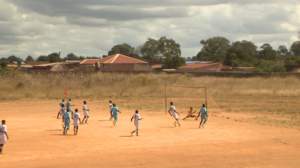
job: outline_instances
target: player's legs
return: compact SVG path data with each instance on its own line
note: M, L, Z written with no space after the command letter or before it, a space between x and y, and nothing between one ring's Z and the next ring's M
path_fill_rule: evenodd
M89 118L89 116L87 116L86 119L85 123L88 124L87 122Z
M5 145L1 144L0 145L0 153L2 153L3 147Z
M84 119L85 121L86 117L85 115L82 121L82 124L84 124Z
M78 128L80 127L76 126L76 136L78 132Z
M113 123L115 127L117 120L118 122L118 116L116 115L114 115L114 120Z
M109 120L110 122L113 118L112 112L110 112L110 116Z
M188 114L185 118L182 119L185 120L185 119L190 117L189 116Z

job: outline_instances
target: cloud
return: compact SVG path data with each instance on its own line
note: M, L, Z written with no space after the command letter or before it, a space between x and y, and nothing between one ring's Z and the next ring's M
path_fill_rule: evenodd
M300 26L300 6L293 0L280 1L276 0L200 0L158 0L149 1L141 0L71 0L0 0L0 57L6 57L13 54L22 58L31 55L35 57L61 51L63 57L72 51L75 55L94 56L101 56L109 51L115 44L127 43L134 47L143 43L149 38L158 39L163 36L173 39L181 45L182 56L195 56L201 48L200 40L220 36L228 38L231 42L245 40L252 41L258 46L264 43L269 43L275 48L282 44L288 47L296 40L297 32Z

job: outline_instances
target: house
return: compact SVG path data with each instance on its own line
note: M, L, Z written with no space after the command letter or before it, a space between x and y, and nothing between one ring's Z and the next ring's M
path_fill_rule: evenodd
M152 71L154 70L150 67L149 63L144 61L127 56L120 54L115 54L101 59L99 63L100 63L100 69L98 70L103 71L127 72L136 71Z
M193 64L182 66L177 68L177 71L182 72L219 72L227 70L231 70L233 68L230 66L222 65L222 63L218 62L214 63L199 63Z
M71 70L65 65L64 64L66 63L61 62L57 62L55 63L51 63L45 64L35 65L30 69L26 70L29 72L68 72Z
M294 62L286 62L284 66L286 70L286 72L296 72L296 73L300 72L300 65Z
M120 54L113 54L115 55L108 56L104 58L100 59L86 59L80 62L79 64L82 71L94 71L113 72L123 72L142 71L150 71L154 70L150 67L149 63L144 61Z

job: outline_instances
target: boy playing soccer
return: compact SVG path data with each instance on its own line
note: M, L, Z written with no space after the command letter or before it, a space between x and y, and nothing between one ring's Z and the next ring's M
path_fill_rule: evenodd
M78 113L78 109L75 109L75 113L73 115L73 119L74 131L74 135L77 135L78 131L78 127L80 123L81 124L80 118L80 114Z
M200 115L201 112L201 121L199 127L200 129L202 124L203 129L204 127L204 126L207 120L207 109L205 108L205 104L203 104L203 106L199 112L197 119Z
M136 131L135 129L132 133L131 131L131 136L133 136L133 133L136 132L136 136L138 136L139 124L139 120L140 120L144 119L139 117L141 116L138 114L138 110L136 110L134 115L132 116L131 121L131 123L134 118L134 124L136 127Z
M58 120L60 115L61 117L62 115L62 128L64 128L64 124L63 115L66 111L66 107L65 109L64 104L63 105L62 103L61 108L58 113L57 118Z
M60 107L61 105L65 105L64 100L63 98L61 103L59 103Z
M111 121L113 117L113 115L111 111L112 107L113 108L112 102L113 101L109 100L109 109L110 117L109 121Z
M0 153L2 153L3 148L4 144L6 144L8 139L9 139L7 132L7 128L6 124L5 126L6 122L5 120L2 120L2 125L0 125Z
M69 131L70 123L70 114L68 109L66 110L68 111L63 114L64 124L65 125L64 128L63 135L67 134L68 129Z
M192 114L196 113L196 109L193 113L193 109L191 106L189 110L188 109L188 114L183 120L187 119L185 118L189 118L192 117L190 118L196 117L196 116Z
M116 106L115 102L114 104L113 102L113 108L111 110L112 113L114 118L113 125L116 126L116 123L118 119L118 112L121 113Z
M169 111L168 111L170 115L174 117L175 121L174 125L176 128L176 122L179 126L180 127L181 126L179 122L178 123L178 118L177 114L180 115L176 110L174 106L173 107L173 102L170 102L170 104ZM172 111L172 115L171 113Z
M73 105L71 105L71 99L69 97L69 101L67 103L67 107L72 114L73 116L73 110L72 112L71 106L75 106Z
M84 124L84 120L86 119L85 124L88 124L87 121L89 117L89 113L88 112L89 110L87 108L86 103L87 105L86 101L82 102L84 103L83 108L84 117L81 123Z

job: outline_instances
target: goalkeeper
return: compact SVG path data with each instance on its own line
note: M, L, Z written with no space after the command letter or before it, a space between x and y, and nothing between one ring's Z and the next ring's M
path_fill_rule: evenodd
M188 111L188 115L184 118L182 119L185 120L187 118L192 118L196 117L197 116L192 114L196 113L196 109L193 113L193 109L191 106L190 109ZM196 119L197 118L195 118L195 119Z

